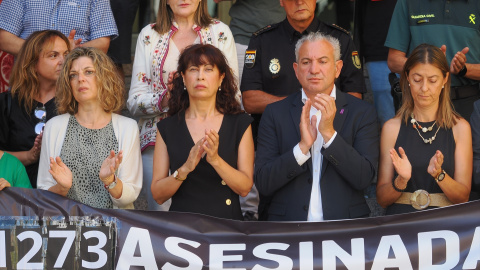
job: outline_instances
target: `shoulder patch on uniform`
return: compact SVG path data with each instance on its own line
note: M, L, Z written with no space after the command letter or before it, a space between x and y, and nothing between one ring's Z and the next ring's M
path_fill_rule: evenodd
M256 56L256 50L246 50L245 55L244 66L248 68L253 68L255 64Z
M253 33L253 36L257 36L263 33L271 30L276 28L278 24L270 24L272 25L268 25L260 29Z
M352 54L352 61L354 65L357 69L361 69L361 61L359 57L359 55L357 51L353 51Z
M326 23L326 25L332 26L331 27L341 31L349 35L350 35L350 32L343 28L335 24L330 24Z

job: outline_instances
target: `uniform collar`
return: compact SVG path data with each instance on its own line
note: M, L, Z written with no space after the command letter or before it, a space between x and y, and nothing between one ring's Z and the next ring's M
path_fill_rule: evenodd
M303 33L301 33L297 31L292 27L286 18L283 22L287 35L289 38L290 43L295 43L304 35L306 35L312 32L316 32L320 24L320 20L316 17L315 16L313 20L311 23Z

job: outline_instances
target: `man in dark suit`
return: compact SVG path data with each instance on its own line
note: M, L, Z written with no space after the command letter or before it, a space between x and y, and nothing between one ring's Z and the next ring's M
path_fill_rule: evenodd
M335 87L334 81L339 75L343 64L340 58L340 46L337 39L317 32L301 38L295 47L296 61L293 65L297 77L302 86L302 91L294 94L283 100L267 106L260 123L255 168L255 183L261 195L260 210L262 219L280 221L317 221L367 217L370 211L363 195L363 189L367 187L375 177L379 151L378 127L376 114L372 105L342 92Z

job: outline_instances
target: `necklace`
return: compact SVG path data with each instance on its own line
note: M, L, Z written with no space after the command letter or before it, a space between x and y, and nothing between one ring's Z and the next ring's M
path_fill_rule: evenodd
M414 115L415 114L411 113L411 123L412 123L414 128L418 128L416 126L421 129L423 133L425 133L429 131L433 131L432 130L436 123L436 119L435 121L431 126L427 128L428 127L422 127L417 121L414 117Z
M411 123L413 124L413 128L415 128L415 129L424 142L425 143L429 143L431 144L435 139L440 128L440 126L438 126L437 130L433 136L427 139L426 139L421 135L419 127L420 128L421 128L423 133L425 133L432 130L436 123L436 121L429 127L428 128L424 127L422 128L421 126L414 117L413 112L411 115Z

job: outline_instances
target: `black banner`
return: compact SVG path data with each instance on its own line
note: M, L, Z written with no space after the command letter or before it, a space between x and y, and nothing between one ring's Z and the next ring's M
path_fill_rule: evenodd
M71 233L57 233L56 239L42 232L42 222L63 216L69 225L64 230L71 231L86 227L82 220L97 220L98 224L87 230L95 231L88 240L83 231L75 235L82 238L74 240L81 248L70 248L65 258L65 265L83 260L93 264L77 264L80 269L110 269L111 263L92 265L100 260L104 253L113 261L114 269L251 269L255 270L272 269L356 269L480 269L480 202L472 202L440 209L393 216L317 223L297 222L242 222L219 219L202 215L170 212L156 212L128 210L111 210L95 209L46 191L15 188L10 188L0 192L0 215L5 217L1 221L15 220L16 232L0 227L0 269L13 269L17 265L6 265L12 262L11 256L25 256L25 252L6 252L11 241L19 241L19 232L28 232L27 236L34 238L41 235L49 241L59 241L56 249L45 248L46 255L34 255L29 261L33 263L50 262L48 269L53 269L62 248L70 238ZM37 217L40 228L18 225L19 217ZM101 243L103 233L110 242ZM74 269L65 266L61 269ZM31 247L24 247L28 252Z

